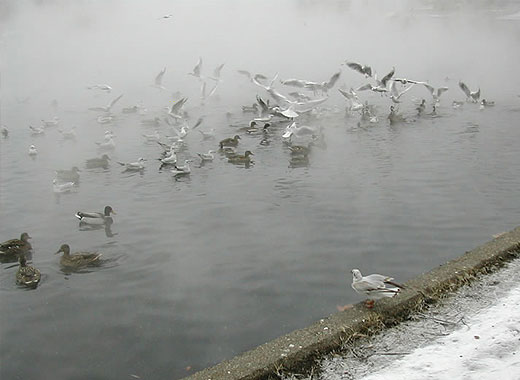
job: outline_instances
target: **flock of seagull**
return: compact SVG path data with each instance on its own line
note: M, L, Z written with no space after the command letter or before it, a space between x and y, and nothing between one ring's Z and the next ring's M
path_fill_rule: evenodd
M121 108L121 114L135 114L141 116L140 124L146 128L153 128L153 133L141 133L146 143L156 143L159 151L157 159L160 169L168 168L173 177L188 176L192 170L190 165L196 157L201 166L214 160L217 153L229 163L249 167L253 162L254 152L250 149L239 150L244 136L258 137L260 145L268 145L276 134L286 147L290 156L289 162L292 167L307 166L313 146L324 146L324 126L318 126L320 116L329 109L322 107L330 98L329 92L337 85L343 70L333 73L327 81L315 81L292 78L280 80L277 74L270 78L265 75L238 69L238 74L245 78L258 89L254 104L241 106L242 121L239 125L228 123L233 131L230 136L217 141L217 132L215 128L208 129L200 128L204 123L204 117L200 116L194 123L190 123L190 116L185 107L189 100L178 93L172 94L178 100L151 119L142 118L149 113L142 103ZM395 67L380 79L372 66L346 60L342 65L362 75L367 82L356 88L347 89L343 86L337 89L347 102L345 111L348 118L359 117L358 126L362 123L375 123L379 121L377 107L367 99L361 101L361 94L369 91L389 100L388 122L392 124L408 122L407 118L399 112L399 107L404 101L405 95L415 86L422 86L431 97L432 113L426 114L427 102L424 98L416 105L417 117L429 116L435 117L442 95L448 91L448 87L436 87L426 81L413 80L395 76ZM27 264L26 255L32 248L28 241L29 235L24 232L19 239L12 239L0 244L0 259L5 262L16 260L20 263L16 278L19 284L30 287L36 287L40 280L40 272ZM357 292L367 295L373 304L373 300L398 294L402 287L392 282L390 277L378 275L362 276L359 270L354 269L352 286ZM201 57L193 69L187 74L195 78L200 86L200 100L202 105L216 94L222 81L222 72L225 64L218 65L211 75L204 75ZM99 265L101 254L94 252L81 252L71 253L68 245L64 243L56 253L63 253L60 263L63 268L78 269L92 265ZM84 164L87 169L108 169L111 162L110 153L116 149L116 135L107 129L102 140L96 143L101 156L88 159ZM56 170L52 190L56 193L72 192L79 185L81 169L75 166L68 170ZM92 112L97 112L96 121L101 125L113 125L118 121L115 107L123 97L121 93L105 105L87 108ZM466 99L452 102L452 108L459 109L466 103L480 105L481 109L493 106L494 102L481 98L480 88L472 90L461 80L458 84ZM76 212L81 224L98 224L110 227L114 211L109 205L101 212ZM44 135L48 128L57 126L64 139L76 139L76 128L60 129L60 119L55 117L50 120L42 120L40 127L28 126L32 136ZM214 147L206 152L189 153L186 137L197 129L203 141L214 141ZM144 171L148 160L140 156L136 161L116 162L126 171ZM162 92L170 92L163 84L166 70L164 66L149 85ZM88 90L111 94L114 88L106 83L87 86ZM31 144L27 153L35 159L39 154L36 146ZM171 136L161 136L158 128L164 125L171 132ZM7 126L2 126L1 133L6 139L10 132Z

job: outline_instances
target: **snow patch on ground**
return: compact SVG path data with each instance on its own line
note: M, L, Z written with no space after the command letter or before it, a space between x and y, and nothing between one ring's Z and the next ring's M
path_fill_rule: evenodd
M321 362L318 377L315 373L312 379L329 380L409 380L442 379L485 380L489 379L512 380L520 380L520 258L495 273L484 276L470 285L462 287L454 294L423 313L419 313L410 320L345 348L345 352L328 358Z
M516 288L498 304L488 309L483 310L467 320L465 326L445 337L439 339L430 345L417 349L402 359L398 360L388 367L363 378L365 380L405 379L409 380L420 379L520 379L520 288Z

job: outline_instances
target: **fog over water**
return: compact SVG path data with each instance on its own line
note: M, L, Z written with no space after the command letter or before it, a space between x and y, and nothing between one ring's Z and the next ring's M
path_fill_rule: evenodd
M180 378L335 312L337 306L362 300L350 287L352 268L388 274L402 282L490 239L491 235L517 226L520 219L520 96L519 2L337 1L5 1L0 3L0 123L8 128L8 137L0 137L0 242L27 232L33 237L32 264L41 270L43 279L37 290L24 291L15 284L16 265L2 262L0 274L0 377L9 379L53 376L57 379L104 378ZM244 131L254 114L242 112L241 106L255 104L257 95L276 104L267 91L236 71L243 70L278 78L272 86L284 95L295 90L320 99L323 94L283 85L279 81L294 78L323 83L338 71L342 73L325 100L313 113L297 116L296 124L322 128L323 139L311 149L308 163L295 162L282 136L290 121L276 117L268 133ZM410 89L396 106L408 122L389 124L390 98L370 91L357 91L360 101L376 105L373 121L361 120L360 112L346 112L347 100L338 92L375 82L342 64L349 60L369 65L382 77L395 66L395 77L427 82L437 88L447 86L432 117L432 97L422 84ZM178 160L192 159L190 176L174 177L168 168L160 169L161 147L141 136L157 131L166 144L174 132L167 109L185 96L188 126L203 116L202 125L188 132ZM74 250L103 252L104 265L77 273L62 272L56 250L65 242ZM239 133L238 154L251 149L254 163L248 167L232 164L220 151L213 161L201 165L197 153L218 150L218 141ZM84 228L73 215L78 211L101 211L108 204L118 212L110 229ZM189 75L201 56L203 76L211 76L218 65L225 63L215 94L201 101L201 80ZM53 193L54 170L80 167L80 180L72 193ZM461 80L496 105L490 108L468 103L457 83ZM123 97L111 107L113 121L102 125L97 117L107 115L87 108L105 106L123 93ZM111 159L108 169L87 169L84 161L108 153ZM128 172L116 162L135 162L140 156L146 159L144 171ZM95 142L103 142L106 130L113 132L116 148L103 153ZM46 128L41 136L32 135L29 125L37 127L57 116L60 125ZM153 86L155 78L164 67L163 90ZM418 117L416 109L423 98L427 100L424 115ZM111 92L87 88L96 84L110 84ZM76 139L66 139L61 132L74 127ZM209 132L214 127L215 138L204 140L198 130ZM123 108L138 105L139 113L122 113ZM27 154L32 143L39 149L36 158ZM142 124L157 117L161 119L157 126ZM451 107L454 100L464 102L460 110ZM207 78L207 94L216 82Z

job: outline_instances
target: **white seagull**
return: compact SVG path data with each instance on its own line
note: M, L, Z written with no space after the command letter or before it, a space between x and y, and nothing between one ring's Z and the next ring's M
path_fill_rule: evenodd
M164 67L155 78L154 85L152 85L152 86L162 90L167 90L162 84L162 80L164 75L166 71L166 67Z
M189 99L185 97L179 100L173 104L168 113L169 116L175 119L182 119L183 117L182 112L182 108L187 101Z
M197 62L196 66L194 67L192 72L188 73L188 75L191 75L200 79L202 79L201 73L202 63L202 59L200 56L199 59Z
M87 89L95 89L107 92L108 93L110 93L112 91L112 87L107 84L95 84L95 85L87 87Z
M35 145L31 145L29 148L28 153L30 156L35 156L39 153L38 152L36 148Z
M400 97L410 90L415 84L412 83L411 85L407 87L403 90L399 92L397 88L397 83L396 81L392 81L390 87L390 96L391 100L395 103L400 103Z
M190 160L185 160L185 165L180 167L176 165L174 167L171 171L171 172L174 176L190 174L191 173L191 169L189 165L190 162L193 162Z
M352 62L346 61L345 64L346 65L350 68L362 74L366 77L371 77L372 75L372 70L370 66L360 64L356 62Z
M132 162L128 163L118 162L120 165L124 166L126 171L139 171L144 169L145 168L144 163L146 161L145 159L141 157L136 162Z
M480 87L479 89L475 91L471 91L466 84L461 81L459 81L459 86L466 96L468 101L470 101L474 103L478 102L480 98Z
M88 110L94 111L109 112L110 112L111 108L123 97L123 94L121 94L105 106L93 107L88 108Z
M430 93L432 96L435 103L438 103L440 100L440 96L450 88L446 87L443 87L435 88L429 84L427 83L421 83L419 84L423 84Z
M45 133L44 127L43 126L37 127L29 126L32 132L30 133L33 135L41 135Z
M201 162L212 161L214 160L214 155L215 151L211 150L210 150L206 153L197 153L201 160Z
M352 272L353 278L352 287L357 293L366 295L369 298L365 305L370 308L374 306L374 301L380 299L387 297L393 297L397 295L404 286L393 282L394 278L378 274L373 274L366 276L362 276L361 272L357 269L353 269Z
M75 185L74 182L69 182L59 183L57 179L53 179L53 192L56 193L66 193L71 192L75 189Z

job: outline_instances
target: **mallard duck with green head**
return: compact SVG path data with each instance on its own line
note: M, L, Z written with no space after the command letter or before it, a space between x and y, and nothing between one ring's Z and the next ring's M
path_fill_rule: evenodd
M39 270L32 266L27 265L27 261L25 255L20 255L19 260L19 267L16 273L16 281L18 285L27 286L25 287L33 288L37 287L41 279L41 274Z
M28 251L32 249L31 244L27 241L31 238L28 233L24 232L20 235L20 239L11 239L4 242L0 244L0 258L4 258L13 257L19 255Z
M234 147L236 147L238 144L240 139L240 135L236 135L232 138L227 138L223 140L220 141L219 146L220 144L220 149L222 149L227 146Z
M244 155L236 155L228 158L228 162L238 164L245 163L247 164L251 162L251 160L250 156L255 154L248 150L246 151L245 151Z
M101 264L100 258L102 254L95 252L96 253L86 252L76 252L72 254L70 252L70 246L67 244L62 244L60 248L55 254L63 253L60 262L61 266L66 268L75 269L83 268L89 266L93 266Z
M80 223L92 224L96 224L100 225L105 224L111 224L113 221L111 214L116 214L114 210L113 210L111 206L105 206L103 213L99 212L86 212L78 211L75 215L80 221Z

